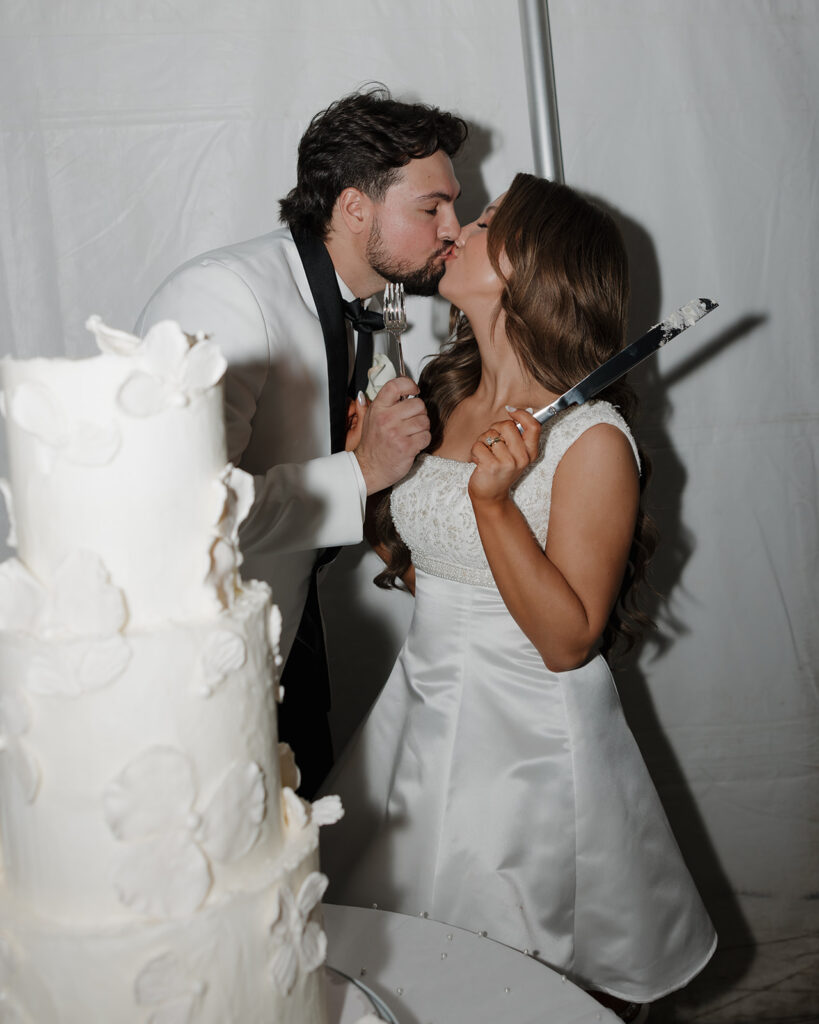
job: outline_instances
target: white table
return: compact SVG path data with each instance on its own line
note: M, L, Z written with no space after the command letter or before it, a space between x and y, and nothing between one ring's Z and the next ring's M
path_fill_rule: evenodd
M427 919L368 909L326 905L322 908L328 940L328 964L365 984L390 1008L400 1024L602 1024L616 1024L617 1018L577 987L532 958L488 938Z

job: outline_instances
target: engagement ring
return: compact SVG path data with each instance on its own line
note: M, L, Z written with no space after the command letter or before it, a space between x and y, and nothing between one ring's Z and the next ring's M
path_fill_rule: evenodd
M486 438L484 442L487 447L490 448L495 444L499 442L505 443L504 439L499 435L491 436Z

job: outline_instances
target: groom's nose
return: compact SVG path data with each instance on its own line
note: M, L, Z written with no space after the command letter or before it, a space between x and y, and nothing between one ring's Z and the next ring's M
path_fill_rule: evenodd
M453 241L458 238L461 228L453 207L449 207L439 222L438 233L438 237L443 241Z

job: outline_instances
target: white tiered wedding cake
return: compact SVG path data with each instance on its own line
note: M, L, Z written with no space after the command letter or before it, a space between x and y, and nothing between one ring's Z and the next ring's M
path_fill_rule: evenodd
M239 580L237 530L253 499L253 478L226 463L221 386L225 360L207 339L186 337L174 322L158 323L142 341L90 318L102 354L84 360L1 360L0 367L10 474L2 483L18 557L0 565L0 1017L6 1024L130 1024L318 1024L324 1020L321 971L326 945L317 910L327 881L318 871L317 828L340 817L340 805L331 797L310 805L296 797L297 773L288 749L277 745L275 715L278 618L265 584Z

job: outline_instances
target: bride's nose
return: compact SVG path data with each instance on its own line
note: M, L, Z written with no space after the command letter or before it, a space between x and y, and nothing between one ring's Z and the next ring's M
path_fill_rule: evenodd
M463 248L471 234L474 224L464 225L454 243L457 248Z

